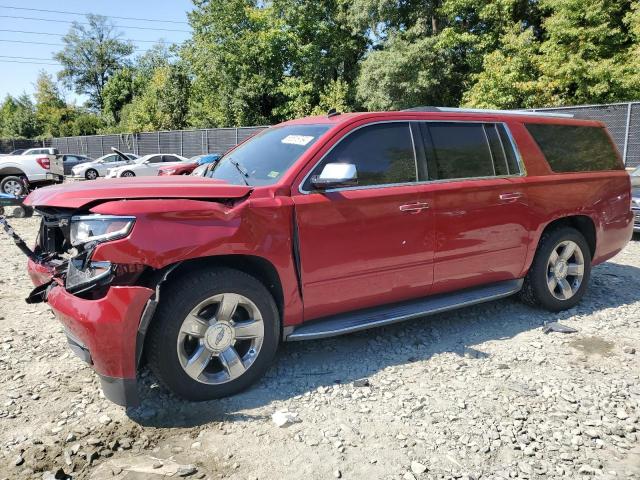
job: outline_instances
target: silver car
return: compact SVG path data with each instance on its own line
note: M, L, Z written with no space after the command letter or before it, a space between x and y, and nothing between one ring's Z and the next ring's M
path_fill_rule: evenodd
M105 155L91 162L83 163L72 168L73 177L82 178L89 180L93 180L99 177L105 177L109 169L119 167L133 162L138 156L131 153L123 153L112 147L113 153Z

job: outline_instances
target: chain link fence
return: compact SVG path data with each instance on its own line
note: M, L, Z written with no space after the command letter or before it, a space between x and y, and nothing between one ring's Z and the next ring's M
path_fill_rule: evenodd
M0 140L0 153L8 153L19 148L28 148L40 146L49 146L57 148L61 153L78 154L96 158L111 152L111 147L115 147L122 151L143 155L158 153L173 153L188 157L200 154L211 153L221 154L266 127L255 127L221 128L172 131L149 132L133 134L118 134L55 138L44 140ZM624 159L626 167L635 167L640 165L640 102L533 109L535 111L549 111L572 114L577 118L599 120L606 124Z

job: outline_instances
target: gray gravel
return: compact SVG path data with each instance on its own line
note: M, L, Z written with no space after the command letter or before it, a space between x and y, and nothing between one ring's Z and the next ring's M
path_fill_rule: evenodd
M640 261L640 241L634 241L618 257L594 270L588 295L577 308L556 315L526 307L513 298L389 327L329 340L284 345L267 377L250 391L225 400L195 404L180 401L163 390L146 370L141 375L143 406L127 412L104 399L92 371L68 351L61 328L45 305L29 306L22 301L31 288L21 255L8 239L1 235L0 328L0 478L23 479L63 478L120 479L204 478L259 479L305 478L382 479L471 479L640 478ZM12 221L19 232L33 241L37 228L37 218ZM577 333L543 333L543 324L558 321ZM279 427L271 417L278 411L291 420Z

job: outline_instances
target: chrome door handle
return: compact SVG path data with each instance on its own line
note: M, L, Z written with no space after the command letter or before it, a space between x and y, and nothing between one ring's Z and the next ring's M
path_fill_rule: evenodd
M498 198L502 201L512 201L517 200L523 197L525 195L521 192L511 192L513 193L508 193L500 194Z
M417 203L401 205L398 209L403 212L416 213L420 212L420 211L428 209L430 207L428 203L419 202Z

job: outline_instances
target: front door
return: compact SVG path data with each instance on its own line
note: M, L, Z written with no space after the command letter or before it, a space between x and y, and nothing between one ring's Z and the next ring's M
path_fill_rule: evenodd
M342 312L424 296L428 294L433 278L433 234L430 204L432 200L417 182L416 158L413 145L411 128L409 122L392 122L362 126L351 131L326 154L294 195L303 294L306 320ZM309 179L313 175L319 174L326 163L350 163L356 166L359 186L340 188L323 192L314 191Z

